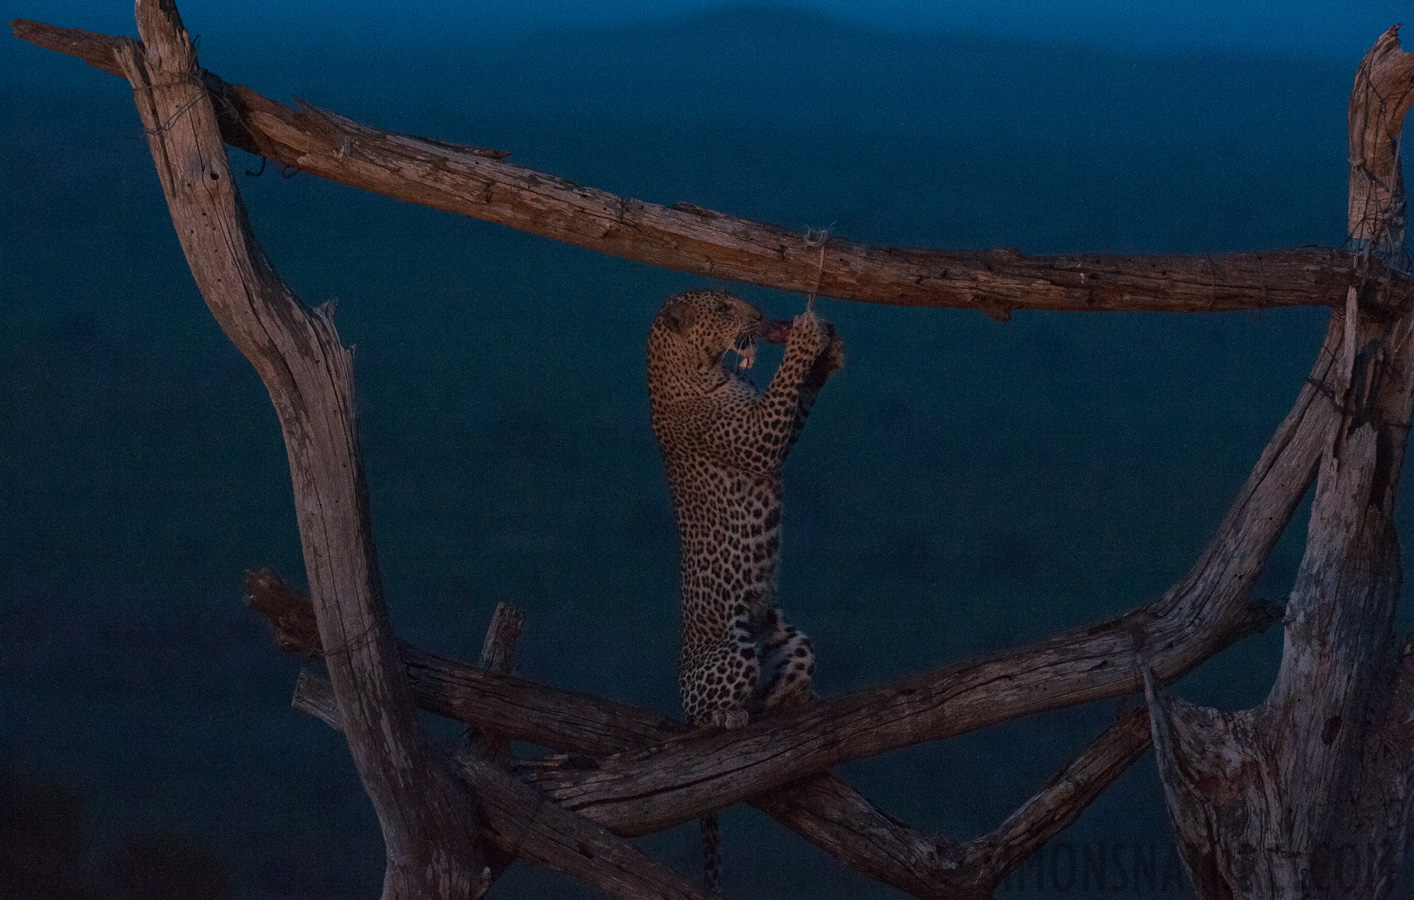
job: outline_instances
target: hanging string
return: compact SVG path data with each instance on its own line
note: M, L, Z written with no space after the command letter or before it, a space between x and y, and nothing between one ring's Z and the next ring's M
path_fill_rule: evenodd
M807 247L819 246L819 259L813 289L808 293L806 309L807 313L813 313L813 307L821 285L825 260L825 253L830 229L826 228L816 232L807 228L805 243Z

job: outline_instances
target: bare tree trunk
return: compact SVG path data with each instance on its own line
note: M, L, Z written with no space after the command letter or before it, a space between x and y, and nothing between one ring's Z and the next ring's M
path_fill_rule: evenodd
M1393 645L1393 616L1401 582L1399 550L1392 517L1414 395L1414 312L1392 308L1372 284L1352 285L1339 323L1343 338L1340 367L1327 400L1342 416L1323 453L1304 558L1288 606L1282 667L1266 700L1255 709L1228 714L1165 697L1154 677L1149 680L1154 740L1167 803L1191 879L1202 898L1388 897L1407 840L1409 787L1414 764L1409 737L1410 662L1398 662ZM1403 193L1396 148L1405 113L1414 97L1411 62L1391 28L1362 61L1350 106L1351 172L1350 231L1358 257L1388 258L1401 251L1403 236Z
M339 344L329 304L311 312L295 298L258 247L231 175L210 98L201 82L195 51L171 0L137 0L136 13L143 44L128 40L120 49L117 61L130 81L177 233L199 289L224 331L257 369L277 410L289 458L304 559L325 659L356 768L380 819L388 855L383 894L387 900L479 897L488 882L478 842L478 825L466 787L428 747L417 725L413 701L387 618L368 517L366 487L355 432L351 354Z

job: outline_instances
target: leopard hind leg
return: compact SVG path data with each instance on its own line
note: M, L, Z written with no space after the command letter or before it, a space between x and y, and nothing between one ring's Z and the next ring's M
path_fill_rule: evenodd
M762 675L758 691L761 707L768 709L783 705L793 705L815 698L812 688L815 658L812 644L808 636L789 624L778 613L776 630L764 644L762 652Z
M684 710L695 725L711 724L725 728L737 728L747 724L753 692L760 679L761 663L757 642L753 639L745 614L733 618L726 634L719 640L684 658L680 684Z

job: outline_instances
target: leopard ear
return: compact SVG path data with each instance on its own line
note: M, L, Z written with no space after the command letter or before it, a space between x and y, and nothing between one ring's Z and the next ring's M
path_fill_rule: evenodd
M659 320L667 327L679 335L683 335L691 328L696 318L696 309L693 304L682 302L680 298L673 298L666 303L659 313Z

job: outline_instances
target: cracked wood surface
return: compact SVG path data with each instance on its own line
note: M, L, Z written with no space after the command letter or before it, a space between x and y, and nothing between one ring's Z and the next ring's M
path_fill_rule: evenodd
M872 247L795 232L682 204L666 207L622 198L503 162L501 153L383 132L304 105L293 110L195 68L195 57L144 88L160 99L144 109L143 87L133 82L161 171L158 147L194 107L209 115L215 102L223 139L289 166L358 187L492 221L627 258L765 286L872 302L975 308L1004 319L1013 309L1194 311L1292 305L1331 305L1352 282L1383 304L1403 308L1410 283L1375 258L1319 248L1189 257L1025 256L1015 251L957 252ZM1161 600L1096 628L1076 630L1020 651L933 672L765 720L736 733L691 735L649 747L623 748L593 765L543 766L532 773L539 785L566 805L630 833L653 830L748 796L808 797L800 785L819 783L853 794L821 773L836 763L959 733L1019 715L1135 691L1143 674L1160 705L1153 729L1164 761L1174 760L1176 705L1159 696L1158 681L1175 678L1264 619L1247 605L1253 582L1342 417L1322 396L1344 400L1351 389L1379 392L1390 362L1402 376L1409 327L1392 350L1388 320L1356 322L1362 308L1350 293L1344 317L1335 319L1310 381L1195 569ZM1323 478L1358 497L1391 493L1405 434L1389 435L1389 421L1407 427L1407 396L1379 408L1405 409L1403 420L1345 422L1343 444L1356 459L1375 458L1374 467L1323 465ZM300 520L322 637L334 675L347 655L384 668L370 686L402 705L392 635L348 630L329 635L305 523ZM15 34L133 78L137 60L161 57L163 46L16 21ZM347 362L326 316L314 313L312 335L294 340L305 360L333 361L335 395L350 420L351 388L337 393ZM1387 569L1392 532L1375 520L1366 534L1336 514L1327 530L1349 544L1345 555ZM364 569L353 566L351 584L375 622L384 613L364 517L352 551L364 553ZM212 304L219 321L264 376L259 329L243 329L244 312ZM1358 168L1376 188L1403 199L1398 173L1353 152L1351 219ZM331 509L300 509L301 515L346 516L364 501L350 429L346 435L355 496L333 495ZM366 782L386 829L400 814L396 788ZM994 833L997 848L1027 844L1025 807ZM1322 720L1322 743L1341 745L1362 710ZM1372 601L1375 612L1390 604L1388 584L1375 577L1370 588L1331 587ZM277 279L247 233L242 238L255 279ZM912 853L943 858L957 849L938 839L931 851L895 828ZM389 886L412 868L389 840ZM475 877L435 884L437 892L475 889ZM228 170L204 169L220 187L234 197ZM297 436L307 443L340 442L341 426L326 434ZM831 820L819 803L806 811L824 832ZM285 432L299 495L298 447ZM276 326L297 324L299 316L280 306ZM173 204L174 221L190 258L189 238ZM350 706L351 731L358 732L361 710ZM420 755L416 741L392 751ZM139 11L170 8L170 4L139 3ZM1393 225L1364 239L1378 244ZM287 411L270 387L284 426ZM183 91L190 100L160 108ZM1328 371L1341 347L1341 372ZM618 723L604 720L601 736Z
M706 900L719 896L652 859L605 828L546 801L542 793L516 779L474 751L462 751L457 757L462 776L472 788L489 837L504 864L519 857L581 880L608 895L629 900ZM294 706L322 720L337 730L343 731L342 715L328 680L303 670L295 687Z
M977 900L988 898L1011 870L1076 820L1086 807L1147 750L1150 741L1146 710L1127 712L1092 741L1076 758L991 833L965 843L915 830L885 814L833 775L814 776L750 800L752 804L853 869L920 898L932 900ZM418 701L426 709L470 723L505 723L511 730L551 737L550 748L581 753L605 752L669 740L687 731L687 725L592 697L489 673L461 662L434 657L404 643L401 653L410 671L423 670L425 678L412 680ZM289 652L320 658L319 638L310 626L309 600L267 571L247 574L247 603L270 620L279 645ZM323 680L302 672L296 688L295 706L340 728L337 707ZM600 824L621 831L635 823L601 819ZM576 724L594 719L600 726L585 732ZM591 764L581 756L575 765Z
M1230 712L1201 707L1167 696L1153 680L1147 685L1156 751L1166 802L1190 879L1202 900L1318 900L1354 897L1369 900L1392 896L1409 839L1414 752L1409 703L1414 689L1409 643L1402 654L1394 648L1394 617L1403 576L1393 516L1414 399L1414 313L1385 316L1378 285L1356 280L1338 317L1343 347L1331 397L1341 419L1323 449L1305 550L1287 610L1282 664L1267 698L1255 709ZM1349 107L1350 151L1349 233L1363 258L1392 258L1403 254L1404 194L1397 150L1405 116L1414 98L1414 55L1401 50L1396 27L1383 34L1359 66Z
M344 717L346 737L357 771L378 816L388 857L382 895L388 900L460 900L481 895L486 886L476 818L463 786L424 742L388 623L367 513L367 495L354 429L352 357L339 343L328 306L311 312L296 299L259 248L232 178L210 97L200 83L195 51L171 0L137 0L136 17L144 42L124 41L114 60L128 78L177 235L201 295L224 331L257 370L277 412L288 455L299 530L317 630L328 653L324 656Z
M1252 607L1251 590L1274 544L1314 476L1321 453L1340 418L1331 403L1333 370L1345 331L1334 317L1317 360L1290 413L1275 433L1215 535L1188 575L1157 601L1111 621L1068 632L1026 648L952 666L769 717L732 732L705 732L664 741L664 734L679 734L682 726L580 694L571 726L537 686L461 670L425 653L408 657L410 675L427 707L468 722L485 722L512 737L554 747L577 746L612 752L591 771L545 769L535 774L550 795L593 818L633 824L631 830L647 832L697 817L700 813L765 793L846 761L929 740L938 740L1020 716L1143 690L1143 668L1152 666L1165 682L1179 677L1227 645L1270 621L1271 611ZM622 727L640 735L634 746L658 742L654 748L625 750L613 735Z
M322 178L423 205L497 223L613 255L696 274L789 291L884 304L977 309L1003 321L1015 310L1124 310L1192 312L1339 304L1356 271L1353 255L1333 248L1301 247L1262 252L1140 256L1081 254L1038 256L1012 250L958 251L872 246L735 217L684 203L668 206L622 197L503 161L501 152L383 131L304 104L291 108L204 71L203 80L221 117L222 135L231 145ZM113 53L132 40L24 20L10 22L16 36L42 47L79 57L100 70L114 72ZM1414 280L1376 264L1370 274L1386 281L1390 302L1402 302L1414 294Z

